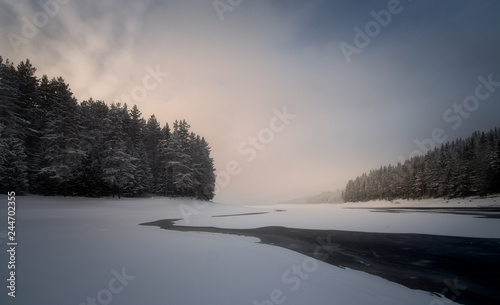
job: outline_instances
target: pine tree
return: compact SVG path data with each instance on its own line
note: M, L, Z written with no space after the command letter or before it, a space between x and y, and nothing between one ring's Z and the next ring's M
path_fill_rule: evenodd
M167 122L162 131L162 139L159 143L157 148L159 159L159 171L157 189L159 190L160 194L164 194L166 196L176 196L175 187L173 183L173 170L169 163L170 159L170 148L169 150L172 135L168 124Z
M194 173L192 155L192 149L193 149L189 131L190 125L185 120L179 121L175 120L173 127L174 128L167 149L168 166L172 168L172 181L176 195L181 196L194 196L194 191L196 182L194 179Z
M2 128L1 134L3 155L2 158L2 170L0 173L0 191L3 193L10 191L16 191L16 193L23 193L27 188L27 163L25 149L26 132L24 127L27 123L22 114L22 109L19 104L19 90L17 84L19 80L18 74L12 63L6 60L5 64L0 56L0 124Z
M215 178L213 160L210 156L210 148L205 139L189 132L190 126L184 120L175 122L172 134L167 123L162 130L154 115L146 123L136 105L129 111L126 104L113 104L109 107L102 101L95 101L91 98L79 104L62 77L49 79L45 74L39 80L35 75L36 69L28 59L16 67L9 61L4 62L0 56L0 190L4 192L14 190L18 194L28 189L34 193L49 195L57 194L89 196L118 195L133 196L148 192L173 196L194 196L208 201L214 197Z
M39 173L39 179L48 179L53 182L53 187L57 188L56 192L65 196L70 193L70 187L69 182L74 178L75 172L85 157L85 152L82 148L81 131L79 107L68 86L61 77L50 81L46 90L51 93L51 108L47 114L47 120L46 127L43 131L42 141L43 153L42 167Z
M210 147L204 138L201 138L192 133L190 139L193 147L192 152L192 164L194 175L195 196L199 199L204 200L210 200L214 197L215 187L215 178L213 160L210 156Z
M18 75L19 104L22 110L21 115L24 119L24 123L22 127L26 132L25 140L25 146L27 166L27 173L29 184L30 191L36 191L36 179L38 171L40 167L41 155L41 134L40 121L45 119L44 113L40 106L39 79L35 76L36 68L32 66L31 61L27 58L25 62L20 62L17 67Z
M500 193L500 130L495 129L491 131L487 134L488 147L488 151L486 154L487 156L485 160L486 166L486 176L487 182L485 185L485 193Z
M113 103L110 108L109 115L106 121L106 126L107 132L105 136L102 169L103 167L103 180L107 183L113 197L117 194L119 198L124 194L130 193L136 183L135 179L136 159L127 152L127 144L125 140L124 123L127 119L128 115L127 109L119 104Z
M80 196L86 196L97 197L107 194L109 190L104 181L103 166L103 160L105 152L105 141L107 132L109 107L102 101L95 101L91 98L85 101L80 104L82 119L82 135L84 147L83 148L87 155L82 162L72 183L75 187L75 193Z
M163 134L159 123L153 114L148 120L144 129L144 144L147 157L148 164L151 170L152 178L151 186L149 191L155 194L165 194L165 178L164 174L165 170L165 167L163 163L160 159L159 146L163 138Z
M346 201L365 201L373 199L415 199L445 197L452 198L478 195L483 196L500 192L500 136L497 128L486 133L474 132L470 137L446 143L422 156L417 156L395 166L382 167L377 170L372 170L367 174L363 174L355 179L348 182L343 195Z
M128 124L125 129L128 133L127 137L128 139L128 151L132 157L137 160L134 163L136 169L135 176L135 184L130 189L131 195L136 195L152 191L153 178L145 146L143 141L144 137L145 120L141 118L142 114L135 104L129 114L130 119L124 123Z

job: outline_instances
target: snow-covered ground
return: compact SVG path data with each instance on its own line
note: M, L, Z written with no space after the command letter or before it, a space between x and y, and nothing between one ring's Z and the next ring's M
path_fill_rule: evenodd
M255 228L265 226L280 226L309 229L360 231L362 232L397 233L414 233L453 236L490 238L500 238L500 220L492 218L488 219L479 217L475 215L442 213L438 210L416 210L401 209L399 213L385 212L374 208L387 208L396 209L400 208L447 207L500 207L500 197L482 199L452 200L435 199L416 201L377 201L361 203L327 204L282 205L242 207L230 207L243 211L240 213L254 213L264 211L269 213L256 215L225 217L212 217L222 215L237 214L237 211L232 212L223 205L208 206L197 214L192 210L186 208L185 217L177 222L178 224L196 226L212 226L226 228ZM486 215L491 212L480 212Z
M500 207L500 196L490 196L488 197L477 197L463 198L445 199L441 198L435 199L413 200L407 200L401 199L390 201L386 201L380 200L364 202L350 202L341 204L342 207L370 207L407 208L411 207L418 208L423 208L430 207L434 208L438 207L449 208L463 208L486 207Z
M362 272L339 268L286 249L257 243L256 238L218 234L168 231L138 224L161 219L182 218L179 223L195 226L216 226L234 228L278 225L294 227L386 232L408 232L500 238L500 221L496 219L477 218L466 215L417 213L386 213L357 209L346 209L336 205L248 207L160 198L146 199L96 199L26 196L17 198L17 295L15 299L8 297L5 287L0 297L0 304L99 304L218 304L420 304L452 304L430 293L411 289ZM0 242L0 273L4 282L7 277L6 228L7 196L0 196ZM259 212L269 213L224 217L212 217Z

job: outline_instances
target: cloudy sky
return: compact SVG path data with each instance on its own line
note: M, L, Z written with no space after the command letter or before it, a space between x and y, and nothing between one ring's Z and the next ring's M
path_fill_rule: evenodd
M450 140L467 136L474 131L500 127L500 3L496 1L439 1L383 0L379 1L325 0L310 1L202 0L151 1L113 0L92 1L60 0L0 0L0 55L16 63L28 57L38 69L38 75L61 76L68 82L76 98L81 101L90 97L108 102L120 101L138 105L146 119L153 113L163 123L185 118L196 132L209 140L219 177L219 190L215 201L242 204L271 203L344 187L347 181L373 168L396 163L446 138ZM422 148L417 145L420 140L428 146Z

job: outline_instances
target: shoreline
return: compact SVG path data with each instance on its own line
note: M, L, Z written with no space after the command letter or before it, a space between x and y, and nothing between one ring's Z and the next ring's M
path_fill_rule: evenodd
M450 199L446 198L409 199L379 200L375 200L354 202L320 203L308 203L304 202L298 203L293 203L281 202L269 205L250 205L256 207L261 207L300 206L329 205L334 205L343 208L428 208L444 208L448 209L453 208L500 208L500 194L493 194L485 197L473 196L462 198L454 198Z
M345 207L345 209L359 209L370 210L370 212L400 213L422 212L462 215L469 215L474 216L480 218L487 218L500 219L500 207L449 207L445 208L441 207L377 207L373 208L349 207Z

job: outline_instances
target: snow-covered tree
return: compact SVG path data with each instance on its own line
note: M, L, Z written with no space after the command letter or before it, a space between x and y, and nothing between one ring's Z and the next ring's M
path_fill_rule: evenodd
M169 163L171 151L170 149L171 133L168 123L164 126L161 131L162 137L158 144L157 148L158 162L158 175L155 184L155 188L159 194L163 194L167 196L174 196L175 193L172 175L173 176L172 168Z
M126 104L112 104L108 107L103 101L94 101L91 97L79 105L68 86L61 77L49 79L45 74L39 80L35 75L36 69L28 59L15 67L10 61L4 61L0 56L0 192L15 190L17 194L29 189L32 193L89 196L117 195L133 196L148 192L173 196L194 196L207 200L212 198L215 181L213 165L208 144L203 138L189 132L190 126L184 120L175 122L172 134L167 122L163 130L153 114L146 124L136 104L129 112Z
M18 102L21 109L20 115L24 118L22 129L26 132L24 137L27 165L27 175L29 179L30 191L36 191L33 187L36 183L37 174L40 167L41 155L41 121L45 119L46 115L40 104L40 98L39 85L40 81L35 75L36 69L31 63L29 59L23 62L20 62L17 67L18 77L18 82L19 98Z
M27 163L25 149L26 129L24 128L28 123L22 115L23 111L19 104L19 90L17 84L19 80L18 74L12 63L8 61L4 62L0 56L0 118L1 132L0 136L2 149L0 180L0 190L3 194L8 191L15 191L20 194L27 189Z
M39 173L40 179L48 179L52 181L58 189L58 194L68 195L69 181L73 179L75 174L75 170L79 167L86 155L82 147L82 140L81 136L82 128L80 124L80 109L68 86L61 77L50 81L44 90L51 93L51 106L46 118L46 127L43 131L42 142L43 155L42 166Z
M135 104L129 113L130 117L129 124L126 129L128 132L128 152L137 160L134 165L136 166L135 179L136 183L131 191L132 191L132 195L140 194L152 191L153 178L148 157L144 143L144 131L146 124L145 120L141 116L143 115Z
M127 147L125 139L125 134L123 128L124 121L127 120L128 115L126 107L113 103L110 108L109 115L106 121L106 127L107 133L105 137L102 167L103 167L103 179L111 190L113 198L116 194L120 197L125 193L133 192L136 182L135 175L136 167L135 163L137 159L127 152Z
M196 183L192 157L193 153L193 143L192 143L189 131L190 125L184 120L178 121L176 120L173 125L173 129L167 149L168 166L172 169L172 180L175 192L182 196L194 196Z
M487 132L474 132L470 137L446 143L424 155L414 157L394 167L382 167L378 170L371 170L369 174L364 174L348 182L344 192L344 200L349 201L363 201L375 199L415 199L441 197L447 197L452 198L478 195L482 196L500 192L500 132L496 128Z
M72 182L75 194L82 196L88 196L97 197L107 193L108 189L103 179L103 160L105 152L105 143L108 125L108 119L109 107L102 101L96 101L91 98L80 103L83 130L82 131L83 149L86 153L86 155Z
M159 123L153 114L148 120L144 128L144 145L148 164L151 170L152 179L150 188L150 192L157 194L165 194L165 167L161 160L159 150L159 145L163 138L163 134Z
M193 146L192 153L192 165L194 176L195 195L198 199L205 200L210 200L214 197L215 189L215 182L216 178L214 173L215 171L213 160L210 155L211 149L209 145L204 138L191 133L190 140Z

